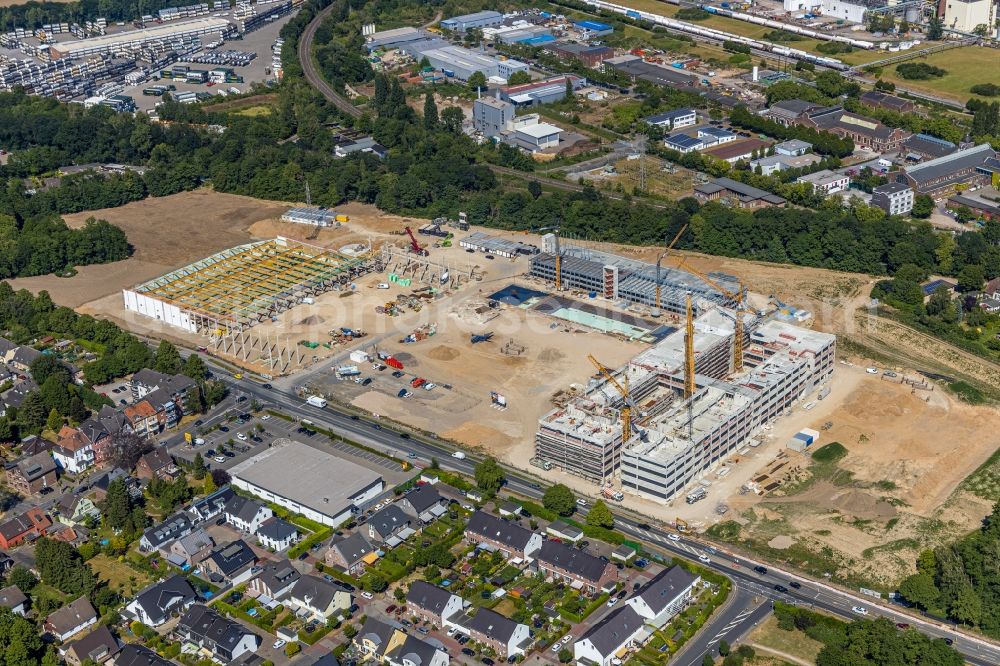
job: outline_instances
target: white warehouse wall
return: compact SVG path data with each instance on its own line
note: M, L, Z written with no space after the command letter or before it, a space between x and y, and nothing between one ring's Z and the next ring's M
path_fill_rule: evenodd
M192 333L197 333L197 326L188 313L176 305L168 303L128 289L123 289L123 296L124 306L126 310L159 320L170 325Z

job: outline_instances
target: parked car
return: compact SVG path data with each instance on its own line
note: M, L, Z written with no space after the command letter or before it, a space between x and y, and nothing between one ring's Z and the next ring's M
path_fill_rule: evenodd
M360 595L364 598L368 600L373 600L374 596L371 592L365 591Z
M674 533L668 533L667 538L678 543L681 540L679 535Z
M868 611L865 607L857 606L852 607L852 612L859 615L866 616L868 615Z
M606 605L610 608L616 605L619 599L618 597L611 597L608 601Z
M576 500L577 505L583 507L587 506L587 501L581 498Z
M285 640L281 639L277 639L272 645L273 650L274 649L279 649L285 646L286 642Z
M475 653L472 649L468 648L463 648L461 653L467 656L473 656L476 654Z

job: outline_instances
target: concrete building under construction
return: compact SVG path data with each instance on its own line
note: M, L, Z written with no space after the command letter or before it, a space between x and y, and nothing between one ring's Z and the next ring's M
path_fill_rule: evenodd
M735 305L731 298L692 273L662 266L658 278L656 265L638 261L605 252L564 244L551 233L543 237L542 252L531 258L530 275L555 284L557 273L562 287L597 293L603 298L656 308L656 287L658 279L660 286L660 309L673 314L685 313L686 294L690 293L695 300L695 315L700 315L705 309L720 305L731 307ZM708 277L732 293L739 293L740 286L734 277L723 273L709 273Z
M836 337L744 312L743 370L733 373L732 363L736 313L728 308L703 304L703 314L693 321L694 393L685 399L686 330L680 329L635 357L613 376L628 389L632 418L631 435L625 439L622 415L626 402L609 380L593 380L586 393L542 416L536 436L536 456L566 470L599 483L617 477L625 491L660 500L671 499L728 455L742 447L759 429L789 409L794 402L828 379L833 369Z
M374 267L368 257L351 257L326 249L282 237L234 247L220 252L132 288L122 290L125 309L157 320L192 333L200 333L214 337L229 335L247 329L315 296L348 284Z

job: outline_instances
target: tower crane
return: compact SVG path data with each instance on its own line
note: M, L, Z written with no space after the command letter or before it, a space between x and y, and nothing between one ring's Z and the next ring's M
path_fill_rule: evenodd
M625 403L621 411L623 434L623 442L628 441L631 437L631 418L633 403L629 395L627 377L626 375L624 386L614 377L610 369L600 362L592 355L588 355L588 358L598 371L621 395Z
M677 233L673 239L666 247L663 253L658 256L656 264L655 306L659 310L661 307L661 262L668 255L683 234L686 230L689 224L685 223Z
M693 397L696 389L695 378L694 322L691 294L689 291L686 295L686 325L684 341L685 361L684 384L684 397L689 400Z
M682 259L678 267L693 273L705 282L725 295L736 303L733 354L733 366L735 373L743 370L744 319L744 315L746 311L746 300L747 290L744 283L740 281L738 292L734 292L724 287L700 271L690 266ZM690 294L688 300L689 314L690 318Z

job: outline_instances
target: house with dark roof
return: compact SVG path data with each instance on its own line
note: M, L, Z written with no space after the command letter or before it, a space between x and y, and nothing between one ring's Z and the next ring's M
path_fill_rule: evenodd
M396 504L391 504L369 517L367 534L368 539L374 543L381 543L390 548L395 547L418 531L414 528L414 519L408 515Z
M102 625L90 633L75 641L59 648L59 652L69 666L81 666L85 662L90 662L98 664L103 664L109 661L118 653L121 648L119 641L106 626Z
M40 492L44 488L55 488L57 484L57 466L51 455L45 451L19 460L15 466L7 469L7 484L17 493L23 496L30 496Z
M233 489L229 486L225 486L211 494L192 503L192 505L188 508L188 512L193 520L198 521L207 521L223 513L226 506L231 499L236 495Z
M463 600L460 596L422 580L415 580L411 584L406 597L406 605L409 613L440 628L444 627L446 622L457 613L461 612L464 606Z
M377 559L374 546L369 542L361 532L356 532L331 543L330 547L325 556L325 561L328 566L335 567L349 574L354 574L363 570L366 564L374 563Z
M464 538L466 542L490 550L498 551L507 559L517 558L530 561L542 546L542 536L513 522L507 521L483 511L477 511L470 518L466 526Z
M250 587L259 593L276 600L281 599L291 591L296 582L300 579L301 575L291 564L288 559L266 564L261 571L250 583Z
M95 499L99 502L103 501L106 497L108 489L112 482L121 479L125 485L128 493L134 499L139 499L142 495L142 487L138 480L133 477L119 467L116 467L111 470L101 475L92 483L91 488L94 493Z
M911 136L902 144L901 153L906 161L913 162L936 159L953 153L958 150L958 146L949 141L925 134L919 133Z
M875 90L871 90L864 93L859 96L859 101L866 106L894 111L900 113L908 113L912 112L916 109L916 105L913 101Z
M695 110L690 108L683 108L653 115L645 118L644 120L647 124L662 127L668 130L678 129L678 128L695 125L697 121L697 115Z
M564 581L572 587L588 594L593 595L617 579L617 569L614 564L607 562L576 548L547 539L542 545L537 556L537 569L548 578Z
M138 478L149 480L155 478L171 481L178 477L180 473L180 469L175 463L172 456L168 452L166 446L160 446L141 456L136 464L135 473Z
M203 567L209 574L209 578L218 582L224 581L234 586L238 585L248 580L252 574L252 568L257 560L256 555L247 543L241 539L229 544L220 545L213 549L203 563Z
M365 658L374 660L378 663L383 663L388 652L404 643L407 635L398 629L373 616L369 615L359 632L353 637L352 641Z
M147 553L160 548L170 541L190 534L194 529L190 519L183 511L169 517L158 525L152 526L145 531L139 541L141 551Z
M784 198L761 189L753 187L726 177L722 177L694 186L695 198L704 203L710 201L719 201L725 204L747 209L755 209L775 206L782 207L787 203Z
M546 527L546 532L548 535L567 542L576 543L583 539L584 534L583 530L577 527L570 525L563 521L559 520L555 520Z
M198 528L189 534L174 540L165 548L161 547L161 551L175 566L193 566L198 564L208 557L215 545L214 540L204 529Z
M142 369L134 373L129 383L134 401L138 401L157 390L163 390L166 395L180 403L178 407L183 411L183 401L197 384L193 379L184 375L171 375L148 369Z
M299 534L296 526L276 516L272 516L261 523L256 533L260 545L275 552L281 552L292 546L298 539Z
M626 601L646 623L661 628L677 614L682 611L692 597L695 586L701 581L700 577L692 574L681 567L676 565L670 568L662 570L635 595Z
M262 523L274 515L273 510L259 501L238 495L234 495L226 505L224 512L228 523L247 534L255 534Z
M36 507L27 510L22 514L11 518L0 525L0 548L7 549L14 548L28 541L33 541L46 534L53 524L52 519L40 508Z
M447 502L440 494L435 487L429 484L423 484L406 493L397 503L404 512L418 519L425 524L431 522L442 515L447 511Z
M787 127L794 124L804 115L816 109L821 107L821 105L803 100L799 99L789 99L780 101L773 104L765 111L761 115L766 118Z
M66 492L56 502L55 508L59 522L72 526L80 525L90 519L100 519L100 510L92 499L81 494Z
M525 653L525 649L530 641L530 633L527 625L516 622L488 608L481 608L469 622L462 624L473 640L491 646L504 660L508 657Z
M42 356L41 352L29 346L23 345L17 347L10 356L7 363L21 372L29 372L31 364L36 360Z
M286 601L308 615L312 619L324 621L331 617L334 613L348 609L351 605L351 595L342 587L324 579L307 575L299 578L292 588Z
M706 145L704 140L700 138L696 138L684 133L678 133L664 138L664 144L666 148L684 154L704 149Z
M190 583L181 574L175 574L165 580L152 584L140 592L136 596L125 608L125 614L153 628L162 625L174 614L180 613L188 609L196 601L196 594Z
M639 644L639 639L645 635L643 618L637 614L631 606L625 606L612 612L592 627L573 644L574 662L591 666L607 666L624 661L623 651Z
M69 638L96 624L98 619L97 611L86 597L83 596L50 614L44 621L43 628L55 638L60 641L65 641Z
M797 124L832 133L842 138L851 139L856 146L880 153L898 150L902 144L912 133L900 128L891 128L874 119L847 111L838 106L812 110L798 119Z
M11 585L0 590L0 607L4 607L9 609L17 615L25 616L28 610L30 603L28 597L15 585Z
M403 666L447 666L449 662L449 656L447 651L415 636L407 635L404 641L387 652L385 656L389 664Z
M918 194L928 195L937 200L943 200L958 192L989 183L993 172L989 161L997 158L997 153L986 143L953 153L946 156L908 167L896 175L896 181L909 186Z
M173 662L166 659L160 656L155 652L143 646L134 644L126 644L117 655L114 660L114 666L175 666Z
M212 609L200 604L195 604L188 609L180 619L174 631L175 635L182 640L195 644L211 653L214 659L223 663L228 663L239 658L247 652L256 652L261 644L261 638L242 625L218 614Z

